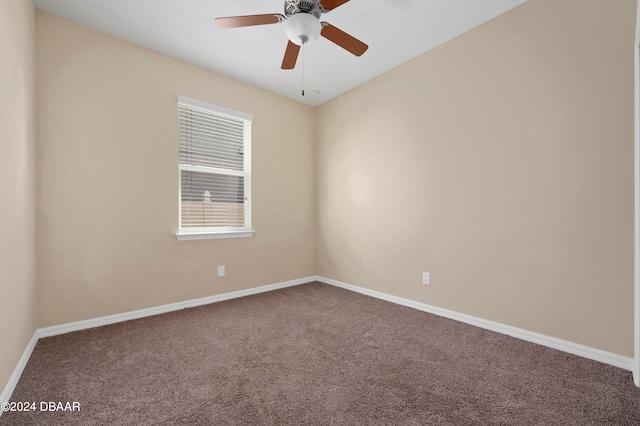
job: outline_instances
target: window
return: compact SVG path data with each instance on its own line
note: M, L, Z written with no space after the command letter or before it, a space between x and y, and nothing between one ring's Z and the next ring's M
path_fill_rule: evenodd
M179 230L178 240L218 238L249 237L254 233L251 227L251 128L252 116L183 97L178 95L179 125Z

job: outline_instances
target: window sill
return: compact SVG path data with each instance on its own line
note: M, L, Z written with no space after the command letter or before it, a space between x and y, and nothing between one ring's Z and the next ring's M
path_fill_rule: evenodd
M251 230L249 231L232 231L210 232L184 232L176 234L177 239L178 241L195 240L219 239L234 238L241 238L252 237L255 231Z

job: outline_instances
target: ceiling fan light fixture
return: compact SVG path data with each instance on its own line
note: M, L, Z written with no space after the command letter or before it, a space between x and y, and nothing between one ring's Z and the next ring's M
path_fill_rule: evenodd
M314 16L307 13L301 12L293 15L288 18L285 23L286 34L290 41L295 44L301 46L301 45L315 42L319 37L321 32L322 26L319 20Z

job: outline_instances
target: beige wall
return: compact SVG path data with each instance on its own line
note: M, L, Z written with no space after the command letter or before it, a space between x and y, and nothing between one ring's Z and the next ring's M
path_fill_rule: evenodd
M35 330L35 276L34 272L35 240L35 188L34 87L33 71L35 54L35 11L32 2L27 0L1 0L0 5L0 393L4 388Z
M38 264L39 326L49 326L301 278L315 274L315 217L313 183L314 112L313 108L168 57L37 10L37 77L38 97L37 121L39 153ZM182 95L254 115L252 149L253 225L256 232L253 238L178 242L175 235L178 224L177 95ZM226 265L226 277L217 278L217 265Z
M635 19L635 0L532 0L396 69L317 108L316 120L317 138L318 220L317 273L323 276L624 355L633 357L633 50ZM422 270L432 272L432 286L421 285Z

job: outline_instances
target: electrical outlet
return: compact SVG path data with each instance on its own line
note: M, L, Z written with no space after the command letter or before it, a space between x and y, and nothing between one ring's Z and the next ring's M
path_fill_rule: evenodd
M218 277L222 277L225 276L225 266L218 266Z
M431 284L430 279L430 272L423 272L423 276L422 280L423 284L429 285Z

